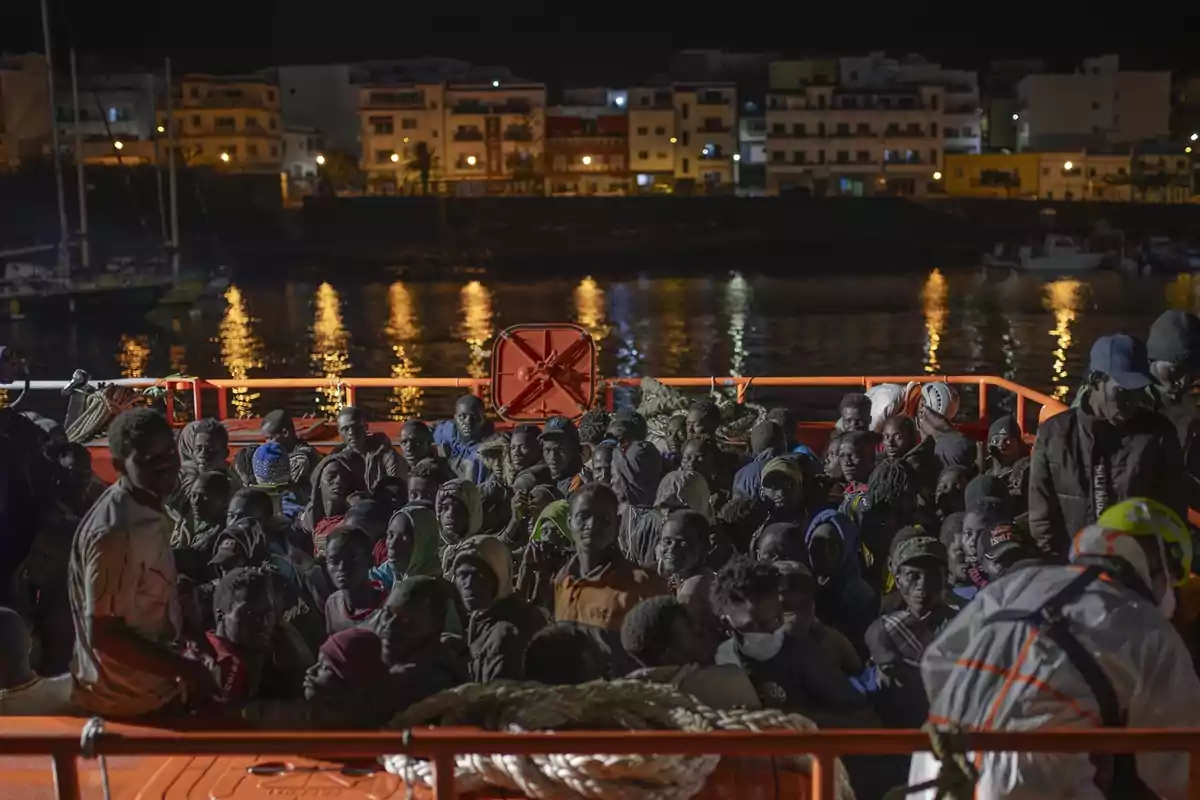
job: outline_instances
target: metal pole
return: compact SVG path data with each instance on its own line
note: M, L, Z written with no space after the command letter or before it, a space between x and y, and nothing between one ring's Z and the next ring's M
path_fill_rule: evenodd
M173 93L171 69L171 62L168 57L165 61L167 130L168 134L168 175L171 227L171 237L170 241L172 277L177 280L179 276L179 229L176 163L178 152L178 145L176 137L176 122L173 115Z
M57 266L60 277L69 277L69 259L68 250L69 234L65 203L63 171L60 158L57 111L52 55L48 0L40 0L46 63L50 113L52 154L55 175L60 234Z
M157 103L152 73L147 73L147 88L150 100L151 122L153 129L150 134L153 144L156 185L160 223L161 238L164 244L168 241L167 217L159 149L159 140L157 128ZM165 123L170 124L169 118Z
M83 153L76 57L75 47L70 48L70 63L74 122L74 148L78 190L78 201L80 218L79 227L80 242L79 242L81 266L86 270L90 265L90 251L88 239L89 232L86 187L84 171L84 157Z

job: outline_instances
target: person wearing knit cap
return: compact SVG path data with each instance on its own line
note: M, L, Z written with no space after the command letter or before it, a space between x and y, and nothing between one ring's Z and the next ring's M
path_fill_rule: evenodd
M760 485L762 470L766 463L787 453L787 442L784 429L775 422L765 420L752 427L750 434L750 443L753 460L738 470L735 476L733 486L734 494L749 497L757 497Z
M310 669L304 680L305 698L310 701L324 694L347 688L377 685L385 681L388 670L382 659L382 643L380 637L368 628L348 628L330 636L320 648L316 664Z
M1191 507L1200 506L1200 447L1196 446L1200 431L1200 413L1191 389L1200 368L1200 318L1191 313L1178 310L1167 310L1151 326L1147 343L1147 352L1160 412L1174 425L1183 451L1189 479L1188 493Z
M1001 479L989 473L985 473L974 478L968 483L964 491L964 508L969 509L975 505L981 500L991 498L999 502L1007 509L1009 505L1010 498L1007 484Z
M989 428L987 474L1006 482L1013 511L1017 515L1024 513L1027 503L1030 460L1028 448L1024 441L1022 431L1014 415L1005 415L995 420Z

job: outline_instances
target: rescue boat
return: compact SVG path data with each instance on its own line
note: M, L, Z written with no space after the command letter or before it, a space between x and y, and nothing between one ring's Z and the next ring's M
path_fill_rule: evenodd
M369 733L192 731L113 724L100 726L75 718L0 717L0 796L20 800L258 800L265 798L325 798L340 800L456 797L453 756L465 753L514 754L628 753L643 754L719 754L725 756L696 797L706 800L791 797L832 800L837 796L835 758L853 754L905 754L928 748L928 736L920 731L724 731L705 733L642 731L574 731L514 733L452 728ZM641 384L638 378L601 378L596 371L596 346L584 329L571 325L526 325L507 329L495 340L490 378L204 378L130 379L110 382L135 388L165 387L165 413L178 428L190 418L217 417L228 427L233 450L261 443L261 419L231 416L231 395L269 390L330 390L343 405L355 405L361 392L409 388L476 393L487 400L503 425L542 421L556 413L576 417L598 404L612 410L616 391ZM727 390L744 403L756 389L787 390L824 398L885 383L907 384L940 381L956 386L975 414L961 411L955 427L982 440L993 403L1004 403L1032 443L1034 424L1066 409L1061 401L998 376L924 375L912 376L764 377L671 377L658 380L679 389ZM968 733L963 742L973 750L1110 753L1161 749L1190 752L1194 773L1190 796L1200 796L1200 731L1097 730ZM408 785L380 765L379 757L398 752L429 759L434 765L434 786ZM336 427L327 418L297 418L297 433L324 453L338 444ZM796 439L822 452L833 424L829 419L798 422ZM811 768L804 772L780 771L769 757L811 753ZM31 381L8 389L63 390L69 381ZM398 441L400 422L371 422L371 429ZM92 462L101 479L114 480L110 459L98 455ZM190 414L177 407L178 392L191 395ZM104 439L89 442L90 447L107 448ZM471 797L514 796L484 792Z

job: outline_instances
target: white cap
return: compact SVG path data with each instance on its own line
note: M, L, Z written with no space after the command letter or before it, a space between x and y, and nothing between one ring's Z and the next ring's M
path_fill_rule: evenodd
M924 384L921 391L921 395L925 405L948 420L953 420L959 410L959 398L956 392L947 384L943 382L933 382Z

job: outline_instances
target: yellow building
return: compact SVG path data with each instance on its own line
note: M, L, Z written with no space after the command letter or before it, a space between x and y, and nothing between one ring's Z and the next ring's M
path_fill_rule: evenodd
M971 197L1022 198L1036 198L1039 193L1041 158L1038 153L989 154L955 154L947 153L944 157L943 181L947 195Z
M278 80L273 74L264 72L250 75L224 76L186 74L173 88L174 133L181 160L191 166L211 166L238 171L255 172L279 171L281 164L281 142L280 103ZM166 126L166 115L160 111L158 126Z
M1071 152L1039 152L1040 170L1038 197L1048 200L1128 202L1131 198L1130 175L1130 156L1126 154L1107 154L1075 151Z

